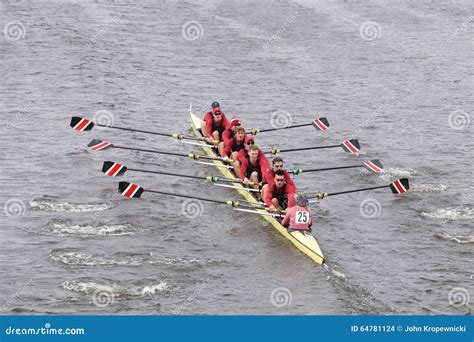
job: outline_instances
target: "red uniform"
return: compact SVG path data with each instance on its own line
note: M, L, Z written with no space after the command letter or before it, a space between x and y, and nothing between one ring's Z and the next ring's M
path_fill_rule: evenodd
M266 173L268 169L266 162L269 162L258 157L256 163L254 164L251 163L250 158L245 158L241 163L240 177L242 180L246 178L250 178L250 176L252 172L257 171L259 181L262 181L263 178L266 177Z
M238 142L236 138L235 137L225 142L225 147L222 154L221 155L222 157L229 156L231 152L238 152L245 148L244 138L241 142Z
M206 137L211 138L214 131L218 131L219 133L219 137L222 138L222 134L230 125L230 123L226 117L224 112L221 112L222 118L223 119L219 122L214 121L214 117L211 112L207 112L202 120L205 121L205 128L203 129L203 133L204 133Z
M295 184L286 169L281 169L284 173L285 181L287 185L288 191L293 193L297 193L297 189ZM265 177L264 182L268 183L270 186L274 184L274 173L272 168L271 168L267 171L266 175L266 179Z
M243 149L239 151L238 155L238 159L242 164L244 160L248 158L248 153L246 149ZM270 164L267 158L261 149L259 149L258 157L267 165L269 165Z
M227 146L228 141L232 139L233 138L235 134L234 135L234 130L230 127L229 126L222 134L222 141L224 141Z
M284 209L293 207L295 205L294 192L290 192L288 187L285 183L279 190L275 184L269 184L269 188L267 192L266 197L264 200L267 206L270 207L272 204L272 199L277 198L281 207Z

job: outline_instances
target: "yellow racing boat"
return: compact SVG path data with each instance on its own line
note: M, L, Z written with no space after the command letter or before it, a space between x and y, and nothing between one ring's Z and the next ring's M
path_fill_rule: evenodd
M289 232L275 217L267 215L263 215L267 212L263 211L261 217L267 221L278 231L291 242L301 251L311 258L315 262L318 264L323 264L325 260L322 252L315 238L311 232L307 231L295 231ZM190 117L191 127L194 133L197 138L202 138L201 127L201 119L192 112L190 110ZM240 183L233 183L233 186L236 188L240 195L244 197L247 202L254 204L259 204L256 198L250 192L246 191ZM221 161L214 160L213 163L222 167L217 167L224 177L230 179L234 179L236 178L234 174L230 169L223 167L224 163ZM213 149L205 144L202 147L209 157L217 157L217 155Z

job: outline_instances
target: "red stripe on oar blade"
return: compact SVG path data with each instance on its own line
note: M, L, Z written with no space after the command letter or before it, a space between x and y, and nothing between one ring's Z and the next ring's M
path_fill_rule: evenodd
M347 140L348 141L344 141L343 144L349 152L353 153L357 153L359 151L351 142Z
M383 170L376 165L371 162L372 161L368 161L364 163L365 165L373 171L377 173L382 173Z
M107 141L105 141L101 142L101 143L91 147L89 148L94 151L98 151L102 149L104 149L112 145L111 144L111 143Z
M108 175L106 176L115 177L123 167L124 166L118 163L116 163L104 174Z
M314 121L314 123L319 129L325 131L323 130L328 130L328 127L319 119L318 119Z
M138 185L131 183L123 193L123 196L130 198L132 198L138 190L140 187Z
M91 122L90 120L83 118L73 129L78 131L82 131L86 129L87 127Z
M400 193L405 193L407 191L400 181L398 180L397 180L392 183L395 187L398 192L398 193L402 194Z

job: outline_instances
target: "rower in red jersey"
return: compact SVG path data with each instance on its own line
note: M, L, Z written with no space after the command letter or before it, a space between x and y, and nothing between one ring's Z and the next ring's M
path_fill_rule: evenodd
M202 131L203 135L207 138L208 143L220 142L222 138L222 133L230 126L230 122L227 119L224 112L221 111L220 106L218 102L213 102L211 106L212 107L211 111L206 113L204 116L202 124Z
M268 168L268 162L266 159L262 159L259 155L259 148L254 145L249 148L248 157L242 161L240 172L240 177L243 181L244 184L248 185L252 183L255 189L259 189L259 184L263 179L266 175Z
M287 185L285 179L285 173L281 170L277 170L275 174L273 183L268 187L264 201L271 211L285 210L294 206L295 204L295 195Z
M275 157L272 161L272 167L268 171L264 180L263 181L264 184L261 191L262 195L262 198L266 198L266 194L269 188L273 185L275 173L279 170L282 170L284 173L285 180L288 191L293 193L297 193L297 189L295 184L289 174L287 170L283 168L283 159L280 157Z
M230 122L230 127L225 130L222 134L222 141L219 143L218 148L219 153L222 157L223 152L227 147L228 149L229 142L235 135L237 131L241 126L241 121L237 118L232 118ZM245 135L245 130L244 132L244 137Z
M240 172L241 166L244 160L248 158L248 152L255 144L254 139L252 136L246 135L245 140L245 148L240 150L238 153L236 161L234 158L234 163L233 163L235 175L240 175ZM260 159L268 166L269 166L269 162L267 158L261 149L258 149L258 154Z
M231 159L233 163L238 160L238 154L240 150L245 149L245 145L244 141L246 136L245 129L241 127L239 127L236 131L235 136L226 142L225 148L220 154L226 161L230 158Z

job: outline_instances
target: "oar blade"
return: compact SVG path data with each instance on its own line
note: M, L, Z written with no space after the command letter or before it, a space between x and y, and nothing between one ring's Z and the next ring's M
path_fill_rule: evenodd
M129 198L140 198L144 190L143 188L136 184L131 183L127 182L119 182L118 192L123 196Z
M106 176L112 177L121 176L128 170L127 167L121 164L110 161L105 161L103 164L102 171Z
M89 148L94 151L104 150L112 148L113 146L110 142L101 140L99 139L93 139L88 145Z
M352 139L350 140L342 141L341 146L344 150L345 151L352 154L358 153L360 149L361 148L358 140L356 139Z
M368 170L372 172L379 173L383 173L383 166L379 159L374 159L372 160L371 160L364 162L363 166Z
M317 119L312 122L312 125L317 129L323 131L325 131L329 129L329 123L326 117L322 117L318 119Z
M74 130L79 131L91 131L94 126L94 123L91 121L85 118L79 117L72 117L71 120L70 125Z
M396 180L390 184L390 187L393 193L396 194L401 194L407 192L409 189L409 181L407 178L404 178Z

